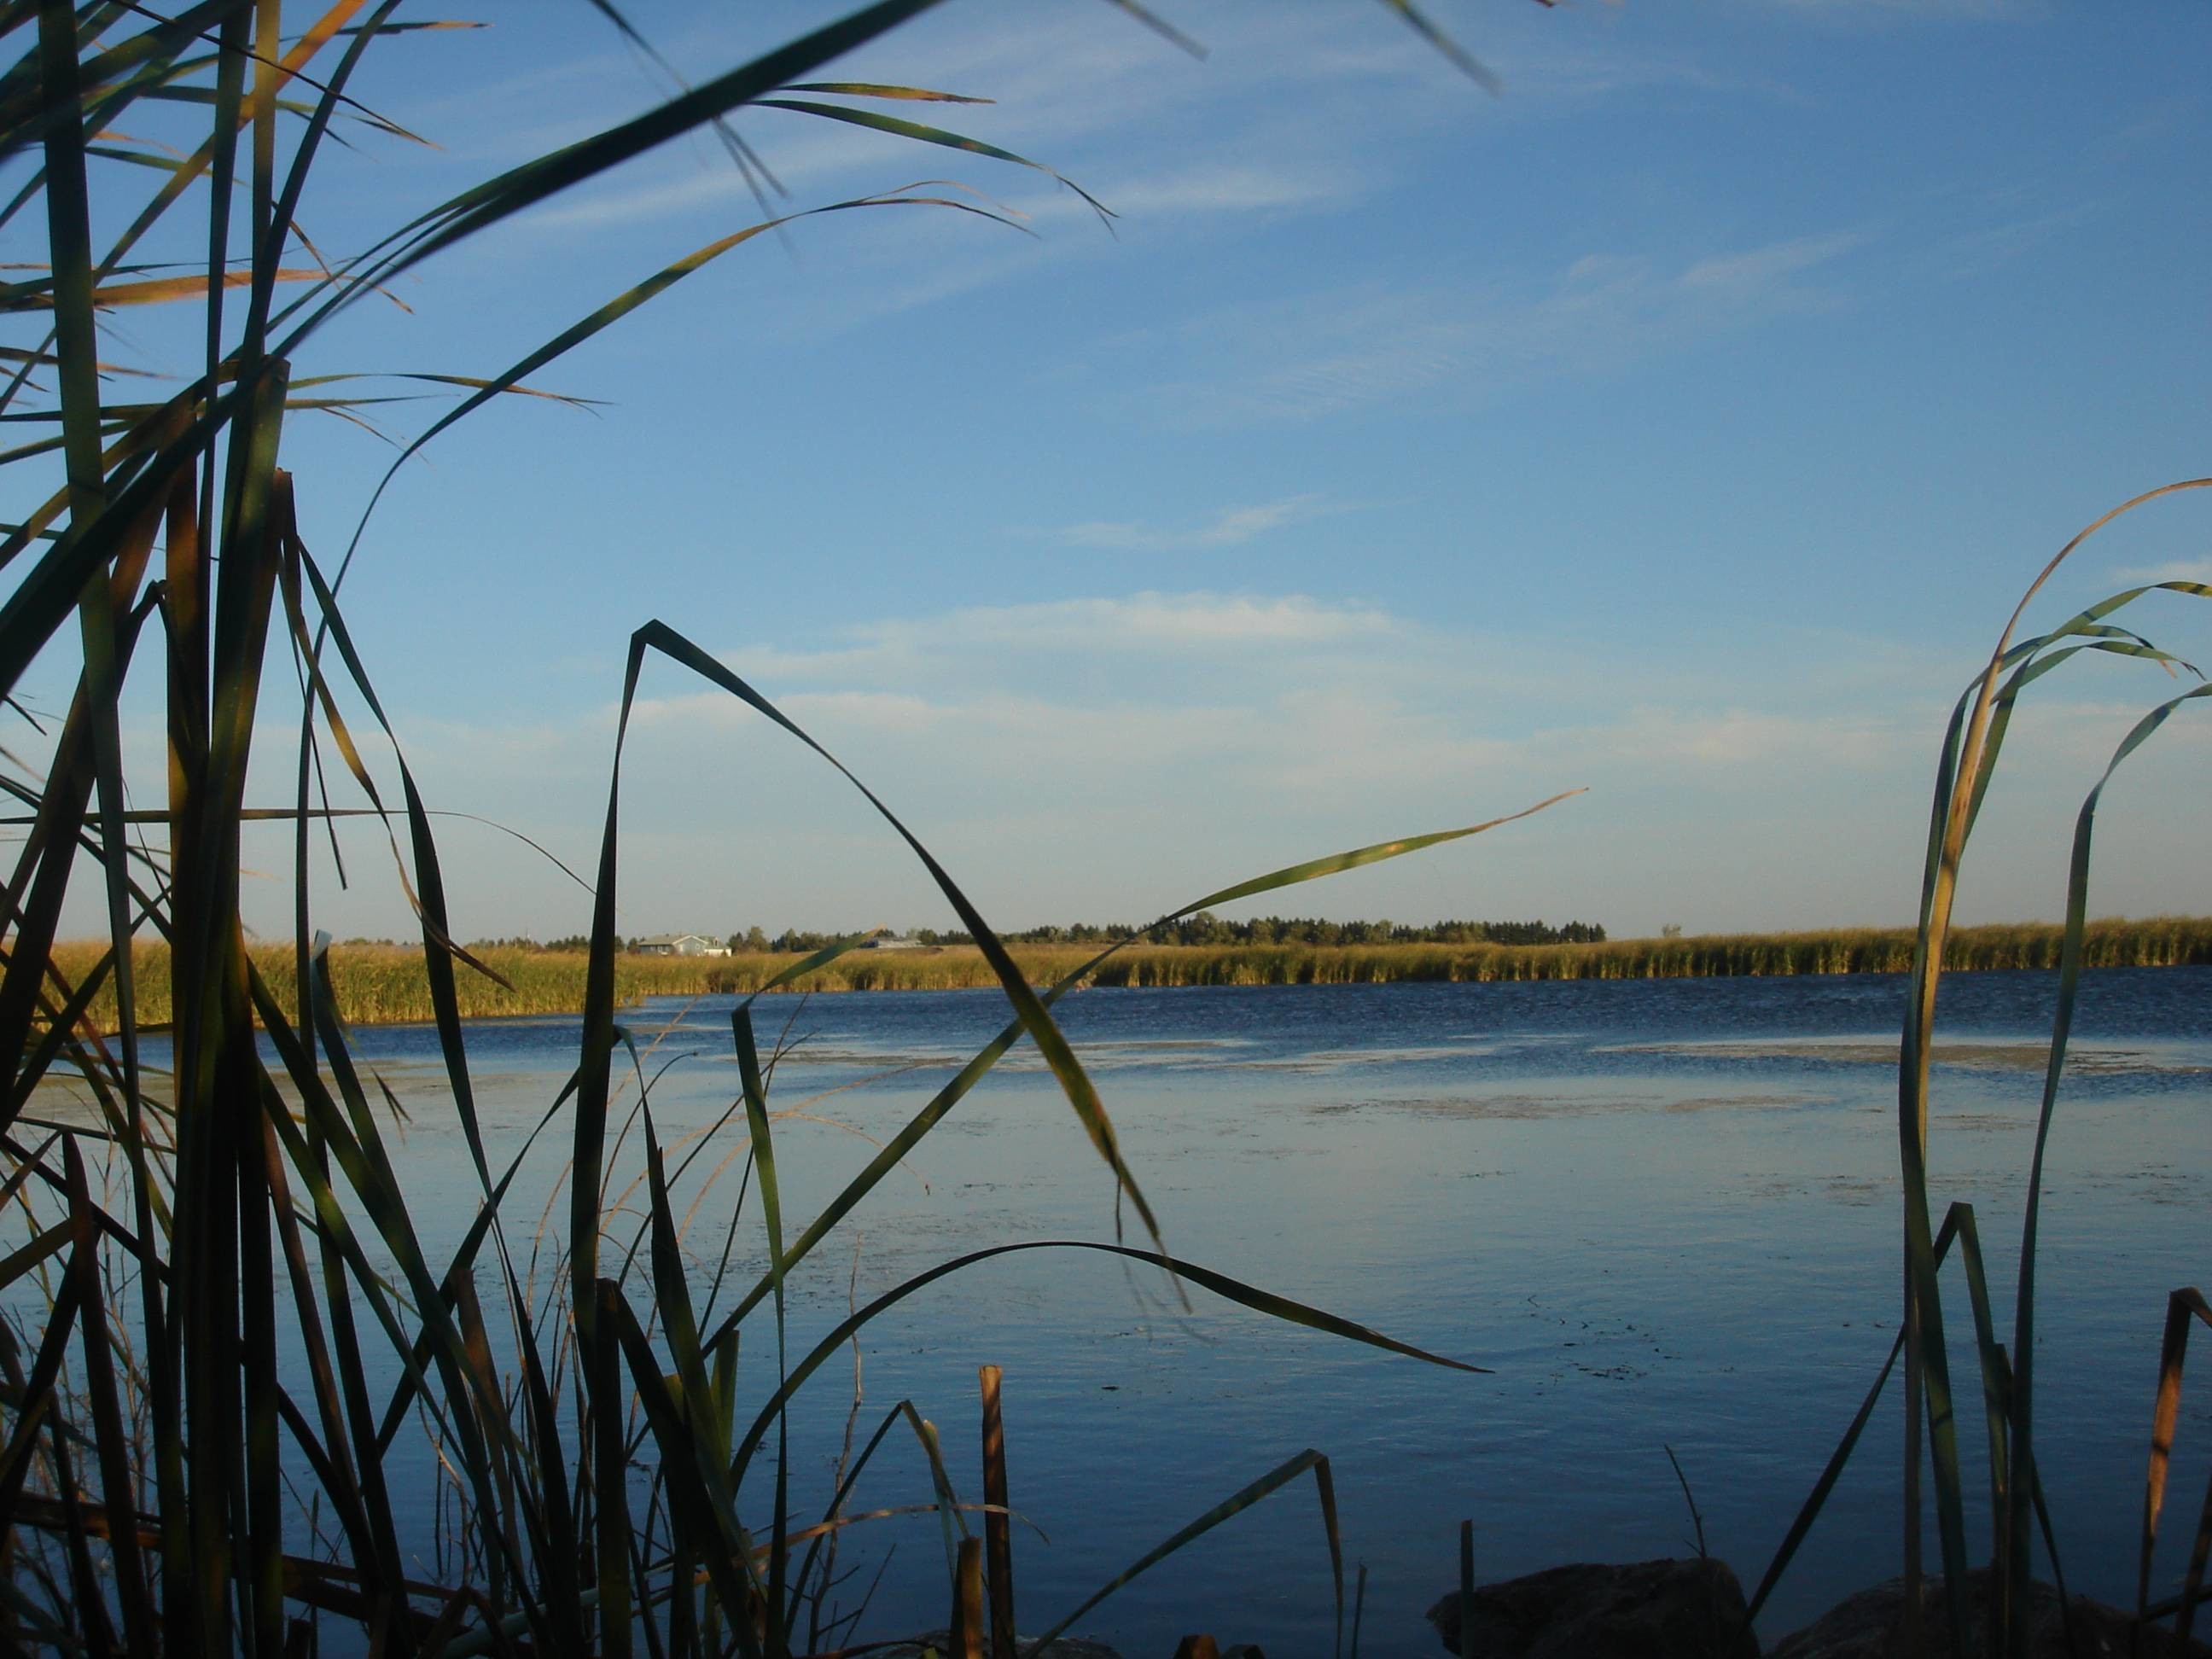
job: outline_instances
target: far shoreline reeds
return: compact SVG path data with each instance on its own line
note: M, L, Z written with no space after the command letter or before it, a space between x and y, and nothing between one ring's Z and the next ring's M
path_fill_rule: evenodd
M1130 945L1084 981L1107 988L1522 981L1906 973L1911 969L1914 932L1899 927L1633 939L1536 945L1475 944ZM583 951L496 945L472 951L514 988L463 969L455 987L463 1018L571 1014L582 1010L588 957ZM1000 982L974 946L951 945L853 951L774 989L801 993L992 989ZM331 947L331 976L343 1017L356 1025L416 1024L432 1017L419 948L360 941ZM656 995L752 994L793 965L795 952L742 951L728 955L686 957L623 953L615 959L615 994L622 1006ZM2083 938L2085 967L2160 967L2212 964L2212 916L2092 921ZM1946 942L1946 971L2054 969L2060 965L2064 929L2057 923L2027 922L1957 929ZM133 954L141 1018L154 1024L169 1019L168 950L158 942L140 942ZM1089 959L1087 945L1010 945L1011 955L1032 984L1050 984ZM280 1000L293 982L290 946L274 944L252 952ZM55 963L75 981L92 969L106 945L86 942L56 945ZM94 1026L108 1030L115 1019L112 994L103 988L86 1012Z

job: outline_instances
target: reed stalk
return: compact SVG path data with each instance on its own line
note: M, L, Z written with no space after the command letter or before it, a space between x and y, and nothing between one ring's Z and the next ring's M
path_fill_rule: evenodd
M1960 693L1939 755L1899 1069L1899 1118L1905 1267L1900 1331L1892 1354L1780 1547L1750 1606L1753 1616L1796 1553L1852 1450L1899 1354L1904 1358L1904 1652L1926 1650L1921 1520L1923 1480L1933 1487L1951 1653L1970 1652L1963 1475L1939 1270L1953 1237L1960 1243L1989 1446L1994 1582L1984 1632L1990 1655L2025 1656L2035 1537L2063 1590L2058 1547L2037 1477L2033 1403L2037 1241L2049 1135L2057 1107L2082 971L2093 961L2093 929L2087 918L2093 833L2099 804L2120 767L2179 710L2212 694L2194 666L2110 618L2153 593L2212 599L2212 586L2182 580L2143 584L2106 596L2044 633L2015 638L2030 603L2079 546L2114 520L2160 498L2212 488L2212 478L2190 478L2142 493L2100 516L2062 547L2030 584L2001 632L1987 664ZM2012 1344L1998 1342L1972 1206L1953 1203L1940 1230L1933 1224L1929 1176L1930 1086L1937 989L1960 934L1951 924L1960 870L2021 695L2046 675L2082 655L2116 655L2151 663L2192 684L2154 705L2126 731L2077 815L2060 931L2051 1030L2022 1219ZM2148 1616L2149 1560L2163 1480L2163 1430L2156 1430L2146 1499L2141 1601ZM2163 1423L2166 1390L2179 1387L2178 1315L2168 1330L2169 1355L2158 1409ZM2198 1560L2178 1602L2185 1629L2202 1579ZM2212 1538L2212 1498L2204 1533Z

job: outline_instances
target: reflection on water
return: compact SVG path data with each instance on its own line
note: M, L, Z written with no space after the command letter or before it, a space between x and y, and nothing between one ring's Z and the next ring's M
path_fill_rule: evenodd
M1893 1062L1903 981L1867 978L1094 991L1059 1006L1176 1253L1490 1369L1451 1374L1263 1321L1200 1295L1187 1315L1169 1287L1089 1253L1016 1255L939 1282L872 1327L862 1358L867 1424L903 1396L939 1423L957 1468L974 1468L975 1364L1005 1366L1013 1504L1052 1535L1018 1542L1023 1626L1047 1623L1198 1511L1308 1444L1332 1454L1351 1559L1370 1567L1364 1652L1433 1651L1419 1612L1455 1578L1456 1522L1474 1517L1485 1577L1581 1559L1686 1553L1691 1524L1662 1447L1681 1460L1714 1550L1754 1579L1887 1352L1894 1328L1898 1266ZM2089 974L2054 1139L2039 1261L2042 1466L2070 1583L2127 1599L2165 1293L2206 1276L2212 1143L2212 970L2179 969ZM1113 1237L1112 1188L1050 1078L1024 1044L793 1278L794 1354L863 1300L948 1256L1005 1239ZM874 994L763 1002L787 1225L811 1217L1007 1018L991 993ZM1943 990L1931 1163L1936 1202L1973 1201L2005 1323L2052 976L1953 975ZM1291 1655L1325 1650L1331 1614L1325 1547L1308 1486L1289 1490L1142 1578L1089 1622L1135 1655L1201 1627ZM1884 1409L1764 1625L1771 1637L1897 1566L1897 1411ZM434 1252L465 1227L476 1190L427 1030L362 1031L361 1051L412 1114L392 1152ZM688 1146L730 1109L729 1000L657 1003L627 1014L661 1138ZM483 1121L495 1158L511 1154L550 1106L574 1059L576 1022L533 1018L471 1027ZM737 1285L763 1263L757 1209L730 1220L741 1170L742 1119L706 1147L680 1190L702 1293L727 1241ZM928 1516L855 1529L891 1559L877 1600L888 1628L941 1620L942 1545ZM851 1394L844 1364L824 1367L794 1421L794 1489L822 1499ZM564 1160L562 1116L525 1167L514 1227L526 1242ZM922 1459L893 1442L858 1494L867 1508L927 1496ZM2212 1386L2185 1401L2174 1491L2185 1494L2212 1462ZM744 1350L756 1381L774 1366L765 1326Z

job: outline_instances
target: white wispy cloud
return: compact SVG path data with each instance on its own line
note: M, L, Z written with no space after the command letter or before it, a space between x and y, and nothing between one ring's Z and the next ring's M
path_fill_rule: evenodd
M1304 421L1419 394L1474 401L1551 374L1613 372L1655 354L1789 313L1817 311L1847 303L1848 289L1828 273L1869 239L1861 231L1831 231L1708 255L1670 269L1651 258L1600 253L1582 257L1532 291L1513 293L1493 287L1363 287L1214 313L1170 330L1108 343L1118 356L1152 356L1163 375L1129 400L1176 428Z
M1770 767L1795 755L1814 757L1822 764L1850 770L1871 769L1895 755L1909 737L1892 714L1780 713L1735 706L1707 707L1638 703L1603 725L1584 729L1576 746L1591 765L1690 766L1722 773Z
M2149 584L2172 580L2212 584L2212 555L2169 560L2152 564L2120 568L2112 573L2113 579L2127 584Z
M964 790L995 776L1077 803L1137 786L1181 799L1195 776L1210 777L1243 803L1357 799L1361 792L1388 790L1410 802L1465 797L1480 789L1567 787L1595 779L1690 781L1723 789L1762 787L1778 775L1813 768L1835 775L1879 772L1911 750L1895 712L1778 711L1697 701L1691 685L1662 685L1665 697L1624 708L1597 702L1571 712L1531 702L1502 705L1472 671L1457 684L1401 684L1395 670L1409 655L1466 653L1400 618L1379 635L1266 653L1201 690L1189 678L1165 672L1151 695L1096 697L1041 685L1018 663L1006 659L981 684L964 687L942 668L964 648L948 631L903 660L920 691L829 684L787 690L777 707L868 776L957 780ZM692 755L701 733L755 734L763 744L781 741L754 711L721 692L686 690L640 700L632 716L635 741Z
M923 746L987 733L994 747L1034 741L1078 769L1086 751L1154 763L1202 752L1249 787L1293 792L1570 767L1747 774L1806 756L1845 769L1888 764L1898 747L1897 704L1825 708L1826 684L1807 684L1807 709L1747 708L1690 664L1644 664L1637 678L1652 694L1631 705L1613 697L1607 677L1559 674L1580 653L1540 637L1471 643L1380 607L1322 602L1309 596L1151 592L979 608L851 625L818 649L741 647L726 659L786 708L844 737ZM757 720L730 697L687 690L638 704L640 726L737 726ZM1139 680L1119 672L1141 659Z
M1135 219L1186 213L1215 215L1288 210L1311 210L1338 205L1371 191L1372 180L1348 164L1316 161L1309 165L1224 161L1108 180L1101 185L1100 192L1119 215Z
M1759 0L1759 3L1787 14L1841 23L1966 21L2015 19L2035 15L2045 9L2039 0Z
M2094 222L2109 207L2109 198L2100 193L2096 198L2025 216L2001 217L1987 224L1963 231L1931 248L1928 255L1944 280L1957 281L1979 277L1999 267L2022 258L2061 236Z
M1788 278L1828 263L1861 245L1866 238L1859 233L1840 232L1784 240L1746 251L1700 259L1682 270L1674 285L1682 294L1712 293L1739 300L1770 295Z
M1829 28L1907 28L1938 24L1985 24L1989 22L2017 22L2048 12L2048 0L1750 0L1752 7Z
M743 647L726 653L732 666L764 682L860 678L882 684L884 677L935 678L939 667L969 665L985 653L995 659L1119 659L1189 652L1250 652L1388 641L1403 629L1403 622L1376 608L1322 601L1301 594L1260 595L1146 591L1125 596L1086 598L963 608L934 615L860 623L837 630L830 642L814 651L764 645Z
M1196 21L1208 55L1197 63L1127 19L1072 7L1025 16L1018 29L961 12L924 19L838 64L839 76L921 85L988 97L988 105L924 110L919 118L1048 164L1080 180L1133 224L1324 210L1386 191L1417 158L1422 134L1547 115L1563 106L1668 87L1726 94L1747 88L1692 57L1665 48L1624 49L1560 19L1494 21L1465 43L1505 84L1503 97L1487 98L1413 31L1352 9L1227 5ZM861 193L914 176L915 166L953 167L941 149L789 112L757 108L732 118L799 205ZM615 179L591 185L533 218L547 228L640 223L734 207L748 199L742 180L714 145L696 143L666 148ZM999 196L1024 188L1006 169L963 156L960 176ZM702 52L695 42L684 61L717 62L728 48Z
M1136 522L1094 520L1067 525L1050 532L1055 539L1070 545L1105 550L1152 551L1236 546L1285 526L1351 510L1317 494L1303 494L1269 502L1222 509L1206 523L1178 528L1162 528Z

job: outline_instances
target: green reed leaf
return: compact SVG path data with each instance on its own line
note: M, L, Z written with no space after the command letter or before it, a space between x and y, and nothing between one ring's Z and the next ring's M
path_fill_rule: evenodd
M1334 1532L1334 1518L1327 1480L1328 1459L1318 1451L1310 1449L1289 1459L1195 1518L1132 1564L1036 1638L1035 1650L1041 1650L1082 1616L1146 1571L1215 1528L1244 1511L1309 1471L1314 1471L1321 1488L1332 1537ZM1341 1602L1340 1574L1338 1584L1340 1609Z

